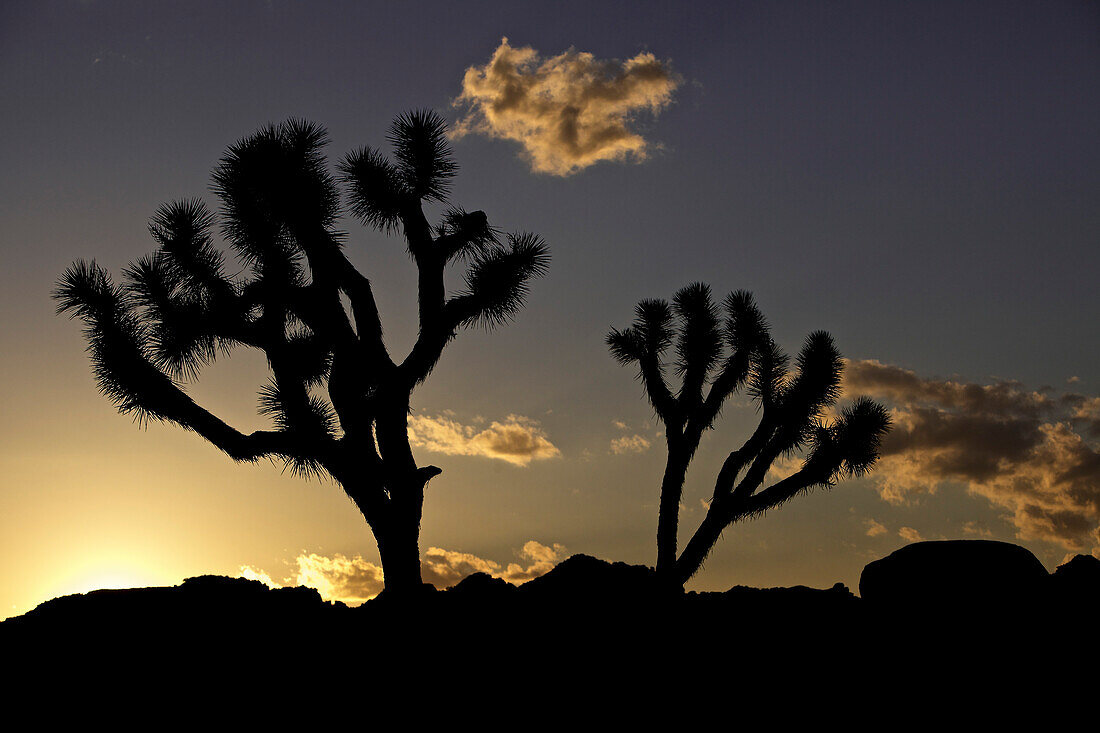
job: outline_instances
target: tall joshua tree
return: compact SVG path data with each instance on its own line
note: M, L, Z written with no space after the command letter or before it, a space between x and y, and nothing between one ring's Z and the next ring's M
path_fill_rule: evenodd
M264 128L230 147L213 173L214 190L222 205L218 218L197 199L169 204L157 211L149 226L157 251L127 267L119 286L94 262L76 262L61 276L54 294L60 310L82 320L99 389L122 411L143 420L164 420L195 432L239 462L271 457L304 474L327 474L337 481L363 514L377 541L388 591L402 591L421 586L418 540L425 486L441 469L416 464L408 439L407 421L413 389L430 374L455 332L479 323L492 328L510 320L522 306L530 280L544 273L549 259L544 242L532 234L508 235L502 243L482 212L448 208L437 226L430 226L423 208L426 202L444 203L456 169L443 120L432 112L414 112L398 117L389 130L393 159L368 146L343 158L338 179L329 172L324 154L327 132L315 124L295 120ZM388 351L370 282L344 254L344 235L335 228L341 212L339 184L345 185L352 215L378 230L402 233L418 272L419 335L409 354L397 361ZM266 355L272 378L259 392L259 411L272 419L273 428L244 434L194 402L183 389L207 365L238 346L259 349ZM448 296L444 276L449 263L465 262L465 287ZM213 235L216 224L244 269L231 276Z
M657 574L666 584L680 587L698 571L725 528L734 522L761 514L814 487L831 487L840 477L861 475L873 468L881 439L891 425L885 408L862 396L830 423L823 420L824 413L839 397L843 363L830 335L820 330L809 335L791 371L788 358L770 338L768 325L750 294L741 290L728 295L719 311L706 284L695 283L678 290L671 304L661 299L641 300L633 324L623 331L612 329L606 340L614 358L622 364L637 364L644 389L665 429L668 454L660 491L657 539ZM677 538L680 501L687 470L704 432L712 428L727 397L743 388L761 406L761 416L757 428L741 447L730 452L719 472L705 518L679 555ZM805 455L801 468L792 475L762 489L770 467L779 456L800 452ZM682 382L675 394L666 381L665 354L675 342L673 370Z

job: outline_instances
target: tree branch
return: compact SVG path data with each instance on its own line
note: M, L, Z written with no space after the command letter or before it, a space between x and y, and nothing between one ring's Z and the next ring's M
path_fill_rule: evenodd
M655 410L667 427L676 426L678 430L682 422L680 412L675 399L666 385L660 363L656 354L647 351L639 360L640 371L645 389L650 398Z
M713 425L726 399L744 383L749 373L750 365L749 354L742 352L736 352L728 358L717 378L712 384L706 397L688 420L687 432L694 436L699 436Z

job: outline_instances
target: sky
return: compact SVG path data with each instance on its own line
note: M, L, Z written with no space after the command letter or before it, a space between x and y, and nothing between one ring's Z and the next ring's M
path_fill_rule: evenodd
M756 2L352 3L332 2L140 3L85 1L0 3L0 279L0 617L17 615L54 596L100 587L173 584L192 575L216 573L319 586L325 596L360 602L379 588L377 549L362 517L336 483L304 480L268 463L237 465L196 436L169 425L136 426L96 391L78 324L56 315L49 291L71 261L92 258L115 273L154 248L146 223L161 203L198 196L214 206L209 174L228 145L268 123L304 117L328 128L330 161L366 144L383 148L390 120L406 110L431 107L451 121L459 170L451 199L505 231L536 231L550 246L553 262L513 324L460 333L414 398L410 426L418 458L445 470L429 487L421 536L425 578L443 586L479 569L522 583L573 552L652 565L663 448L661 429L632 371L613 362L603 341L610 328L629 326L635 303L705 280L719 297L738 288L753 292L779 344L793 354L810 331L828 330L848 360L845 395L869 394L890 407L895 423L876 471L729 528L689 590L843 582L855 589L864 564L917 539L986 538L1023 543L1051 569L1076 552L1100 554L1100 300L1095 287L1100 236L1100 6L1091 2ZM391 353L407 351L416 334L415 271L402 242L347 219L349 257L373 280ZM188 388L197 401L243 430L261 428L254 391L268 378L261 356L238 350ZM748 396L738 395L705 438L688 474L681 513L682 537L698 524L721 460L751 432L758 416Z

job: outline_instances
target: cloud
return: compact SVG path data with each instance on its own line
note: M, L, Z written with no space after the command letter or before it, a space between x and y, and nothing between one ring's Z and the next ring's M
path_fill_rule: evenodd
M479 456L501 460L520 466L526 466L533 460L542 460L560 456L560 450L551 443L539 426L538 422L522 416L510 415L502 422L494 421L486 428L479 430L475 427L464 425L450 417L441 415L436 417L420 416L411 416L408 421L409 440L412 446L449 455Z
M545 574L565 558L566 547L556 543L551 546L547 546L532 540L527 542L519 553L521 558L528 564L510 563L499 576L513 584L518 585Z
M642 453L648 450L651 446L651 441L647 438L639 434L635 434L630 436L624 436L611 440L610 447L610 452L616 455L635 453Z
M276 581L267 573L251 567L252 566L241 566L237 576L251 580L257 580L270 587L279 587L280 584Z
M424 581L432 584L439 588L444 588L452 586L459 582L462 578L475 573L482 572L492 575L499 570L499 564L479 557L473 554L447 550L436 547L429 547L422 557L422 576Z
M870 537L876 537L884 535L888 532L887 528L881 523L872 518L865 520L865 525L867 526L866 535Z
M962 527L962 530L964 534L985 538L989 538L993 537L993 532L975 521L966 521Z
M873 474L885 499L904 502L914 492L935 492L939 485L949 482L961 483L972 493L1005 510L1020 539L1050 541L1072 551L1090 550L1100 555L1100 452L1092 438L1100 434L1100 399L1074 393L1055 394L1049 390L1029 390L1017 382L999 380L986 385L920 377L911 371L872 360L849 361L845 379L846 394L868 394L891 403L894 428L882 444L882 462Z
M799 471L803 466L805 461L803 457L796 455L784 456L782 455L777 457L769 467L766 476L770 482L779 482L791 476Z
M919 542L923 539L921 535L917 530L906 526L904 526L899 529L898 534L900 537L910 543Z
M303 586L315 588L325 600L339 601L352 605L358 605L378 595L384 587L384 576L381 567L358 556L350 557L340 554L329 556L302 552L295 560L298 571L280 581L274 580L270 574L250 566L241 566L238 576L261 581L270 587ZM517 554L521 562L511 562L505 565L470 554L433 547L428 548L420 561L423 580L440 588L451 587L470 574L484 572L517 585L545 574L565 558L566 547L556 543L548 546L533 540L527 542Z
M566 176L601 161L645 160L652 145L630 127L634 116L643 109L655 114L671 103L673 93L681 79L651 53L641 53L626 61L596 59L591 53L570 50L543 60L532 47L512 47L504 37L487 64L466 69L456 106L469 111L454 127L454 138L472 133L520 142L533 171Z
M382 568L358 556L353 557L337 554L330 557L302 552L295 559L297 571L278 582L269 573L250 566L241 566L238 576L260 581L272 588L302 586L315 588L325 600L338 600L354 606L376 596L384 588Z

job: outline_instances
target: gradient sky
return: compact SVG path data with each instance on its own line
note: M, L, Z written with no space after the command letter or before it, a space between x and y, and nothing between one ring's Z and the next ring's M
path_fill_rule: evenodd
M519 143L472 132L454 143L460 170L452 199L504 229L538 231L552 246L553 263L516 322L501 331L460 333L414 401L417 417L453 421L475 433L496 422L534 429L558 450L522 466L482 455L446 455L421 447L418 457L445 470L430 486L420 544L481 561L527 566L575 551L636 563L652 563L663 444L637 381L606 354L605 332L630 324L634 303L703 279L719 294L746 288L755 294L780 344L793 352L812 329L830 330L845 355L863 365L860 384L893 406L909 435L875 476L802 498L754 522L729 529L692 589L722 589L735 585L856 585L862 565L916 538L981 536L1022 542L1052 568L1071 552L1098 552L1100 512L1100 296L1100 6L1093 2L363 3L121 3L92 1L0 3L0 242L5 256L0 289L0 617L22 613L48 597L107 585L168 584L201 573L261 572L292 579L306 557L378 562L365 521L335 484L301 481L268 464L238 465L195 436L165 424L139 429L96 393L78 325L53 314L52 283L72 259L93 257L114 272L154 248L145 224L166 200L209 194L209 173L228 144L267 123L300 116L328 126L332 160L361 145L382 145L390 119L411 107L432 107L456 122L465 70L486 64L502 39L550 58L571 49L620 62L648 52L679 81L667 107L628 118L650 151L645 160L601 161L565 176L534 172ZM402 243L348 221L350 253L375 285L392 353L404 351L415 336L414 270ZM267 378L261 357L244 351L216 365L192 391L201 403L241 428L260 427L253 390ZM698 451L685 491L682 535L695 527L722 459L753 426L754 408L738 397ZM651 442L647 451L614 454L611 441L637 435ZM1021 439L1018 450L981 442L1001 429Z

